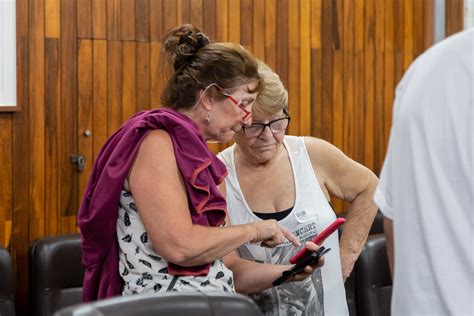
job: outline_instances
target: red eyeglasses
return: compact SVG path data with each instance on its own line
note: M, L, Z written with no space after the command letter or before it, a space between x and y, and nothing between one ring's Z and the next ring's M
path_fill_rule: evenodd
M216 89L232 102L232 103L240 108L245 114L243 118L242 117L242 122L244 122L253 115L252 114L252 113L248 111L242 103L242 100L238 100L224 90L218 85L215 83L211 83L204 91L204 92L212 86L216 87Z

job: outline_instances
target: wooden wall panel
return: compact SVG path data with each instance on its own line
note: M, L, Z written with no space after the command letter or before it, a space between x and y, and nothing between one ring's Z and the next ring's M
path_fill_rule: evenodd
M94 39L105 39L107 35L107 4L106 0L94 0L92 3L92 34Z
M59 204L60 198L59 194L60 190L59 184L60 174L60 166L59 145L61 140L59 132L60 120L60 95L61 83L60 42L58 38L46 38L45 45L46 58L45 63L45 86L46 88L45 101L45 182L44 187L49 189L45 197L45 231L46 235L55 235L59 233L60 221L60 206Z
M93 40L93 78L92 76L93 83L93 125L92 129L93 143L93 157L96 157L106 139L107 135L107 92L107 41L103 40ZM130 73L130 77L134 77L134 73ZM130 61L134 64L134 59Z
M78 154L77 139L77 62L77 12L76 14L77 5L76 1L70 0L61 0L61 49L60 55L61 65L61 78L60 115L61 119L60 130L61 139L59 148L60 166L60 211L61 221L60 232L65 234L76 230L75 216L78 206L78 201L81 194L78 190L78 174L75 167L71 165L70 156Z
M166 67L161 55L161 40L170 28L185 21L200 28L214 40L236 42L244 45L278 72L289 92L292 119L289 131L293 134L318 136L332 142L354 159L379 172L385 154L391 123L394 88L413 59L433 44L433 14L434 0L358 0L354 1L334 0L17 0L17 81L19 113L0 113L0 160L5 167L0 172L0 243L7 246L12 253L16 272L18 314L27 314L27 248L32 239L45 235L77 232L76 213L92 164L106 138L120 126L122 122L139 110L160 107L160 95L166 81ZM447 34L459 31L462 27L462 0L447 0ZM85 171L79 173L70 160L71 155L86 155ZM344 204L335 200L334 205L338 212L344 209ZM209 146L215 151L222 150L227 144Z
M44 210L45 194L45 189L44 185L45 177L45 171L44 167L45 159L45 74L44 69L45 65L44 8L44 0L30 1L29 10L30 21L29 28L29 121L30 128L29 131L29 137L31 141L29 156L34 158L29 160L29 175L30 179L29 196L31 200L30 211L30 216L29 235L31 239L38 238L45 235L45 214Z
M122 40L127 41L134 41L136 38L136 33L142 36L143 32L143 23L138 19L142 17L143 13L142 2L136 3L136 0L121 0L121 13L122 11L121 20L121 36ZM136 29L136 23L138 27L139 25L140 33ZM137 7L137 12L135 11Z

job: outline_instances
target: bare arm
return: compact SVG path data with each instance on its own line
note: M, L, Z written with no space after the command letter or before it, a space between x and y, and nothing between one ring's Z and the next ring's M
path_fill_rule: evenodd
M385 217L384 220L384 229L386 240L386 245L388 261L391 275L393 281L394 271L394 262L393 241L393 221Z
M257 224L241 225L222 228L218 227L208 227L192 224L185 187L184 183L177 165L171 140L168 134L162 130L156 130L151 132L146 136L141 145L129 175L130 188L145 228L155 249L162 256L168 261L184 266L192 266L211 262L229 253L245 242L262 242L269 246L273 246L280 243L284 240L286 232L282 231L275 220Z
M260 263L253 261L240 258L235 252L233 252L224 257L225 265L233 272L235 288L237 292L247 294L260 292L271 287L274 280L281 276L282 272L289 269L292 265L280 265ZM307 266L303 272L288 280L287 282L294 282L303 280L308 277L318 268L324 265L324 257L321 257L317 264L313 266ZM316 251L319 247L313 243L309 242L305 246L312 251Z
M340 241L340 249L342 272L344 280L349 276L366 240L374 218L377 212L377 207L373 201L373 195L378 182L377 177L367 168L349 158L339 149L325 141L316 138L306 137L305 142L315 171L321 184L327 189L329 193L349 203L350 203L343 232Z

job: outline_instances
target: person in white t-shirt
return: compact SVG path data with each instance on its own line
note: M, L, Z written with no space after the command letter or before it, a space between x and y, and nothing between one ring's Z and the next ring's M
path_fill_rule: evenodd
M321 139L310 137L284 136L290 120L288 113L288 95L279 77L265 63L260 63L258 69L263 85L253 109L253 121L251 126L245 126L234 138L236 144L220 153L218 157L224 162L228 170L225 186L229 218L233 225L255 223L267 219L273 219L293 233L302 242L310 240L336 219L336 215L328 202L331 194L350 203L346 224L339 244L337 231L323 243L332 250L325 256L325 265L309 278L301 282L288 283L262 291L251 286L235 288L240 292L251 294L266 315L347 315L348 311L345 294L344 281L349 275L365 241L377 210L372 199L378 180L370 170L350 159L334 146ZM240 258L273 264L287 264L298 249L287 242L269 250L248 242L237 249L237 253ZM237 269L233 269L236 286L241 275ZM226 261L229 267L233 267L232 262Z
M393 122L387 155L383 167L379 184L374 199L386 217L384 224L387 238L387 249L394 276L392 300L392 315L454 315L459 316L474 315L473 215L473 146L474 36L474 28L450 37L434 46L414 61L397 88L393 116Z

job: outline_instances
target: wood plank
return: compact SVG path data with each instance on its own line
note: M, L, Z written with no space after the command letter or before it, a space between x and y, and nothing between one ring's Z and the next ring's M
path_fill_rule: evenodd
M95 160L104 143L107 137L107 41L103 40L95 40L93 43L93 126L92 130L93 142L93 156Z
M265 60L265 1L253 1L253 9L252 15L253 21L252 25L253 33L253 40L252 44L254 57L255 56L261 60Z
M79 173L78 184L79 196L83 196L86 187L88 182L94 161L93 150L93 142L92 135L87 136L86 131L92 132L93 122L93 81L92 77L93 73L92 67L93 65L92 40L79 40L78 45L78 93L77 106L78 112L77 116L78 122L78 129L77 133L78 141L78 152L85 157L85 163L84 170Z
M424 51L424 35L423 33L424 21L423 17L424 13L423 0L418 1L414 1L413 8L414 23L413 48L413 60Z
M161 42L164 35L163 26L163 0L150 0L150 40L153 42Z
M182 23L191 23L191 14L190 12L191 8L191 4L190 0L181 0L182 2L182 11L181 15ZM178 11L178 15L179 13L181 11Z
M182 13L184 8L183 7L183 0L176 0L176 8L175 12L177 21L176 24L176 25L180 25L183 24L183 17Z
M242 42L241 41L241 13L240 0L228 0L229 2L229 42L238 43Z
M29 238L34 239L44 236L45 222L44 214L45 198L45 190L44 186L45 176L44 170L45 156L44 148L45 150L44 138L45 128L44 124L45 108L45 77L44 68L45 64L44 27L44 0L30 1L29 12L30 21L29 40L29 109L29 118L30 132L29 136L31 143L29 156L35 158L29 160L30 188L29 187L31 201L30 218L30 231Z
M203 32L213 41L215 41L216 35L216 21L217 17L216 4L216 0L203 0Z
M343 45L344 81L344 96L343 133L343 144L342 149L346 155L352 158L354 155L353 151L354 149L354 117L355 107L354 101L355 97L354 90L354 13L354 1L343 1Z
M135 0L136 2L135 7L136 5L136 40L139 41L150 42L150 9L149 11L150 5L149 0Z
M311 135L317 137L321 137L322 133L322 99L321 95L322 87L322 56L321 43L322 11L322 0L312 0L311 5L311 84L311 99L312 109L311 116L312 120L311 131Z
M150 44L146 43L139 42L137 45L136 59L137 75L138 80L136 89L136 111L138 111L150 109L151 105L150 98Z
M125 121L133 115L136 111L136 97L137 91L136 87L140 84L137 80L137 72L136 67L139 61L138 61L136 52L137 50L137 42L132 42L126 41L122 43L123 52L122 57L123 70L122 73L122 121ZM140 77L140 82L142 79Z
M254 30L252 26L253 16L252 0L241 0L241 20L240 24L241 30L240 29L241 37L241 44L245 47L253 50L252 43L253 45L253 34Z
M29 212L31 202L29 192L30 181L28 157L30 157L29 122L28 123L29 109L29 100L28 41L28 37L18 34L24 30L17 28L17 49L17 102L21 107L21 111L15 113L12 117L13 121L12 142L13 149L12 160L12 189L13 211L12 236L11 253L15 270L15 283L16 291L15 295L16 307L16 313L19 315L29 315L27 308L28 306L28 253L29 239ZM28 21L28 2L25 0L17 0L17 15L20 19Z
M12 239L10 248L15 274L15 293L16 313L19 315L28 315L28 258L27 254L29 243L29 211L30 207L29 190L29 172L24 169L28 167L27 157L29 157L29 128L28 117L29 113L28 102L29 79L28 62L28 33L29 29L28 24L29 0L16 0L16 32L17 40L16 44L17 82L17 107L21 110L12 115L13 125L13 129L11 134L12 144L12 200L13 204L12 215L13 219L12 224Z
M70 163L70 156L77 153L77 140L76 136L77 130L77 26L76 1L66 0L62 0L61 7L61 83L60 133L61 137L60 144L60 186L61 190L60 197L60 206L61 222L60 227L61 233L69 233L76 230L75 218L79 203L77 184L77 172L75 166Z
M404 1L393 1L394 21L394 25L396 25L395 32L394 42L395 64L394 72L395 80L396 85L401 79L404 72L404 36L405 28L401 26L405 25L404 18Z
M265 36L264 40L265 46L265 61L272 69L276 70L277 66L277 62L276 37L277 32L276 11L276 0L265 0L265 18L264 16L265 22L264 28L265 30Z
M322 3L322 92L322 133L321 137L329 142L333 142L333 102L332 98L333 94L333 53L332 49L333 41L333 29L334 25L333 18L333 5L332 0L323 0Z
M374 172L378 174L384 161L386 144L385 143L384 127L385 123L384 118L384 66L385 40L384 42L385 34L385 1L375 1L375 65L374 116L374 130L373 134L374 142Z
M393 2L398 0L386 0L385 7L385 31L384 44L385 48L384 59L384 116L384 128L383 130L384 136L383 140L386 148L389 139L392 116L392 108L394 100L395 83L395 78L394 74L395 70L395 54L394 50L395 32Z
M11 225L13 208L12 193L12 177L13 163L12 159L13 155L12 148L12 114L5 114L0 114L0 162L2 166L0 170L0 245L8 249L11 237Z
M407 70L413 60L414 56L414 48L413 44L414 30L414 21L413 4L412 0L404 0L404 43L403 64L403 68L404 72Z
M60 0L45 0L45 38L60 38Z
M121 0L121 37L123 41L132 41L136 39L136 23L135 18L136 12L135 7L139 8L140 4L134 0ZM137 16L137 19L142 17Z
M446 37L458 32L462 31L464 27L464 0L445 0L445 19L446 23L445 28L445 33Z
M299 21L299 2L295 1L289 1L288 20L288 40L289 46L287 63L289 68L293 70L288 72L288 81L289 113L295 123L290 125L288 130L289 134L300 135L300 117L299 113L300 107L300 92L299 71L300 67L299 58L300 52L299 47L300 35L299 30L300 26Z
M354 60L354 96L355 108L353 120L354 122L354 153L353 158L360 163L364 163L364 127L365 119L363 111L359 110L364 108L366 91L365 88L365 75L364 71L365 67L364 60L364 24L365 26L364 12L365 0L361 0L356 2L355 1L354 12L354 53L355 51Z
M178 17L177 4L175 0L163 0L163 29L165 33L172 29L173 28L179 25L181 25L177 23Z
M107 4L106 0L92 0L92 31L94 39L105 39L107 36Z
M157 108L162 106L161 101L161 94L164 87L165 81L164 62L162 59L161 49L162 47L160 43L156 43L152 42L150 45L150 102L152 108Z
M424 0L423 13L423 30L424 40L423 49L425 50L432 46L433 45L434 39L434 0Z
M77 34L78 38L92 38L92 14L91 16L92 9L92 5L91 0L77 0Z
M107 108L107 132L108 136L115 132L120 126L122 122L122 116L121 118L122 108L122 46L122 42L118 41L108 41L107 58L107 73L108 71L107 84L108 97Z
M277 15L276 20L278 21L277 26L277 32L276 32L278 40L277 43L277 66L276 70L285 86L288 87L288 75L289 71L288 67L289 53L289 25L288 27L289 19L289 0L277 0Z
M45 100L45 152L46 156L45 163L45 185L46 190L45 211L46 224L45 231L46 235L55 235L59 233L60 208L59 204L60 196L59 178L60 174L59 165L59 150L60 136L59 132L60 118L60 85L61 75L60 71L61 67L60 58L60 39L46 39L45 44L45 50L46 54L45 67L46 78L45 87L46 91Z
M219 0L216 3L216 29L215 40L219 42L227 42L228 40L229 20L228 15L229 17L229 7L228 2L227 0L223 1Z
M28 35L29 28L28 27L28 4L29 0L16 0L16 29L17 37L27 37Z
M344 40L343 25L344 27L343 18L343 5L342 0L335 0L333 3L333 26L334 34L332 47L333 51L333 88L332 92L333 108L333 144L337 147L343 149L343 135L344 113L344 101L345 97L344 80L344 65L343 50Z
M28 215L29 207L29 176L25 169L29 165L25 157L29 157L29 149L28 98L28 10L28 0L16 0L16 30L17 42L16 46L17 80L17 107L21 110L12 115L13 130L11 134L13 150L12 157L12 198L13 202L12 241L9 249L11 254L15 272L15 293L16 313L19 315L28 315L27 307L28 297L27 293L28 283L28 264L27 251L29 243L28 234L29 219Z
M365 36L364 40L365 50L365 72L364 76L365 84L365 90L366 96L364 106L364 112L365 116L364 125L364 165L374 171L374 123L375 81L374 83L375 75L374 71L375 55L375 0L365 0Z
M191 0L190 3L190 18L191 24L201 30L203 30L203 0Z
M107 40L121 40L121 25L122 21L121 14L121 0L107 0Z
M300 135L310 135L311 131L311 47L310 43L311 39L310 35L311 25L311 7L310 0L302 0L300 3L299 13L300 11L300 53L299 58L300 62L299 75L300 97L299 103L300 113Z

